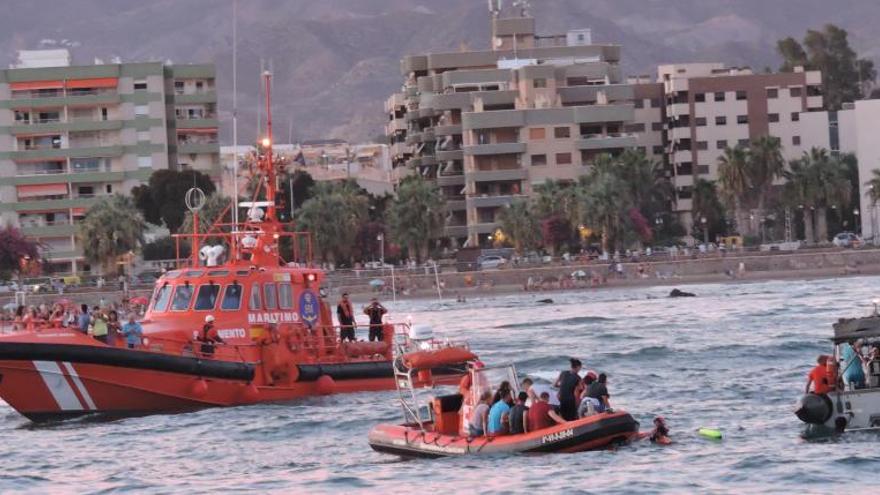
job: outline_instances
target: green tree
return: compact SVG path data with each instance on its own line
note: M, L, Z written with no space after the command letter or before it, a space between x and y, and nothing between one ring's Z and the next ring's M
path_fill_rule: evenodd
M725 148L723 155L719 157L718 162L719 187L722 199L734 213L734 219L737 231L744 235L753 235L751 225L746 221L745 208L747 202L747 195L750 190L750 174L749 159L747 150L740 146Z
M871 59L858 59L856 54L849 44L847 31L832 24L826 24L821 31L808 30L802 43L790 37L780 40L777 44L777 51L783 59L781 70L791 71L798 66L821 71L825 95L825 105L831 110L839 110L843 103L858 99L868 92L868 88L876 79L877 74ZM860 88L860 83L865 86Z
M542 184L534 186L534 196L533 211L539 222L554 216L566 219L572 225L576 225L580 220L581 214L577 188L570 184L566 184L556 181L549 180Z
M397 197L391 206L389 212L390 228L394 237L399 244L408 248L411 256L415 256L419 260L426 259L430 240L441 235L444 223L444 202L439 190L434 184L427 181L419 175L412 175L402 180L398 189Z
M524 251L533 249L539 246L541 240L540 232L541 228L540 223L534 215L532 209L527 201L521 200L509 204L501 209L498 218L501 228L505 235L509 236L513 244L515 251L519 254L523 254Z
M824 243L829 240L828 229L828 208L848 209L852 198L852 191L845 164L837 156L829 156L827 150L812 148L809 153L809 159L816 170L815 173L818 187L816 189L816 233L819 242Z
M367 216L368 202L367 197L346 183L321 182L315 186L313 197L307 200L296 213L298 229L311 232L314 248L324 261L339 262L346 260L351 261L354 243L360 227Z
M110 273L115 266L118 257L131 251L137 251L143 243L143 232L145 228L145 221L130 197L122 196L117 194L102 200L89 208L84 218L77 226L76 236L83 247L85 257L90 263L99 267L103 273Z
M783 175L785 167L785 161L782 155L782 148L780 139L772 136L763 136L750 143L748 154L748 170L749 184L754 192L757 209L764 215L768 199L774 186L774 181Z
M209 176L201 172L193 170L178 171L167 169L155 171L151 176L147 184L136 187L133 191L134 203L145 219L151 223L157 224L162 223L173 233L177 232L182 224L187 210L185 202L186 193L190 188L198 187L209 197L216 189Z
M804 237L807 244L815 244L814 218L816 190L817 186L815 172L810 166L810 162L802 158L789 162L789 168L783 173L786 180L784 195L786 201L791 207L799 209L802 213L803 217Z
M653 218L656 214L667 211L673 196L674 189L671 182L668 178L662 163L651 160L643 151L627 150L616 159L617 165L616 169L611 171L621 179L626 185L629 203L636 207L647 218Z
M726 233L726 221L724 208L718 196L718 192L714 183L704 179L697 179L693 185L692 207L694 235L701 238L703 237L703 230L702 218L706 218L706 225L709 239L714 239L718 236ZM701 232L695 232L698 228Z
M623 231L622 227L631 219L630 210L636 207L631 190L632 186L627 184L621 176L620 169L610 155L601 155L594 162L589 173L580 180L580 191L582 218L583 223L599 234L603 250L609 253L611 249L620 249Z
M6 279L19 272L22 267L24 261L29 259L35 261L40 258L39 247L39 243L25 237L19 229L8 226L0 229L0 279Z

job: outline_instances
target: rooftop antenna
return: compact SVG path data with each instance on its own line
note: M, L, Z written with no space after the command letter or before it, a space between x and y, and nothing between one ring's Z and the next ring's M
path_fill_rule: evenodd
M530 7L529 0L513 0L513 7L519 9L519 13L520 17L526 17L528 14L528 10Z
M502 10L502 0L488 0L488 8L493 18L497 18Z

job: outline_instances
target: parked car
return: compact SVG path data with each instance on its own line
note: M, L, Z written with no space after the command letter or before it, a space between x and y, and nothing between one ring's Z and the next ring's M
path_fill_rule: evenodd
M832 242L836 247L850 248L859 247L862 242L861 238L857 234L850 232L842 232L837 234L834 238Z
M496 269L500 267L506 263L506 259L500 256L490 255L479 258L479 266L481 270L490 269Z

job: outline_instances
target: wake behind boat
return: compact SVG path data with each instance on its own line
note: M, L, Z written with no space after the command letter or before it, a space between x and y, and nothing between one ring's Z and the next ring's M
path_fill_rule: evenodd
M129 415L183 411L211 407L283 401L311 395L392 389L395 385L392 363L396 352L455 347L465 359L449 361L424 369L414 382L417 387L457 381L464 371L465 361L473 357L464 345L436 341L431 333L414 336L409 325L373 324L370 334L379 339L368 342L342 342L345 331L353 336L353 329L334 326L330 307L321 291L324 273L311 262L311 236L279 221L276 212L277 175L283 165L273 157L271 136L270 75L265 73L268 135L261 146L254 172L256 187L251 201L242 203L248 210L245 223L215 224L207 234L198 233L198 208L193 206L194 234L177 235L177 240L190 240L193 256L187 265L168 272L157 281L143 322L143 341L129 348L98 340L76 330L50 324L42 328L30 324L21 332L0 336L0 397L32 421L70 418L87 414ZM290 259L282 258L282 240L292 246Z

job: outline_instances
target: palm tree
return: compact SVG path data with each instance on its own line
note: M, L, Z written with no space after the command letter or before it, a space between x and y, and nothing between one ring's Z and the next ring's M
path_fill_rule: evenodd
M315 185L312 197L303 204L297 213L297 224L300 230L308 230L311 234L315 249L320 254L323 261L338 262L351 257L356 236L363 221L367 218L368 200L364 192L346 182L340 183L322 182Z
M815 207L816 189L817 188L815 172L807 156L789 162L789 169L784 172L786 182L784 193L787 203L795 208L800 208L803 213L804 237L807 244L815 243L815 238L813 216Z
M755 189L757 208L763 216L767 199L776 179L782 176L785 166L785 161L782 155L782 148L780 139L772 136L763 136L751 142L748 153L748 172L750 185Z
M666 210L673 196L674 189L666 174L662 163L651 160L643 151L627 150L616 159L617 165L611 172L622 179L627 188L630 203L639 209L645 215L650 217L659 210Z
M522 254L524 250L536 248L540 241L540 226L538 221L533 214L528 202L521 200L512 203L501 209L498 218L502 231L511 238L515 250L518 254Z
M582 219L585 224L591 226L593 230L600 233L602 248L606 252L613 248L618 248L621 237L621 225L625 220L625 216L633 206L627 186L616 169L603 165L592 169L590 173L581 179L580 186L583 214Z
M729 207L733 208L736 227L740 234L751 235L752 231L751 226L745 221L744 208L746 195L750 190L749 171L749 160L747 150L740 146L725 148L723 155L718 159L719 167L719 183L722 197Z
M829 207L839 207L843 209L848 209L852 198L852 190L850 181L847 175L846 165L837 157L831 157L825 149L812 148L809 153L809 158L815 168L817 190L816 203L817 207L816 232L818 240L823 243L828 242L827 211Z
M136 207L132 198L116 194L102 200L90 208L83 219L77 226L77 238L84 251L84 256L89 262L98 266L102 273L109 273L115 265L118 257L127 253L138 250L143 243L143 232L145 228L145 221Z
M427 181L420 175L413 175L404 179L399 185L397 197L392 204L389 212L391 229L393 236L400 245L408 247L410 255L420 260L427 258L430 241L442 233L444 222L444 201L439 190L435 184Z
M581 213L578 209L580 204L577 197L578 189L571 184L567 184L551 180L533 187L535 193L533 211L538 220L541 221L551 217L560 217L566 219L571 225L575 225L579 220Z
M698 225L703 228L701 219L706 218L706 224L705 228L709 230L710 239L724 230L724 209L718 197L716 186L713 182L703 179L697 179L694 184L693 188L692 203L692 209L694 221L694 228Z

